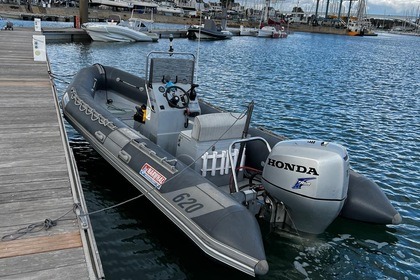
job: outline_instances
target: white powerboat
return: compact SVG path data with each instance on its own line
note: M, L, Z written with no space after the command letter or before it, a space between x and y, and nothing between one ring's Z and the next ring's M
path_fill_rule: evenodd
M106 23L86 23L81 26L89 35L93 41L114 42L156 42L159 38L158 34L150 32L149 27L145 24L149 23L150 25L153 21L136 18L131 17L128 21L122 21L119 16L111 16Z

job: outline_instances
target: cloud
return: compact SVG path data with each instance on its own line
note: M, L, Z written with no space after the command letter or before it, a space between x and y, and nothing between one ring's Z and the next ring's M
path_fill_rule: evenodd
M368 13L377 14L392 14L399 15L414 14L412 15L418 14L418 10L420 5L420 0L369 0L368 3Z

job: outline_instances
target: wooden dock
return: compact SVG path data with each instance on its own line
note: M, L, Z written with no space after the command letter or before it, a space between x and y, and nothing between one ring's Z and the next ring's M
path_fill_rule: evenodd
M42 34L46 36L47 42L90 42L92 41L90 37L85 30L81 29L73 28L60 28L42 27ZM150 31L159 35L159 39L169 38L171 34L174 38L187 38L187 29L154 29Z
M59 28L43 27L42 30L42 35L45 35L46 37L47 42L91 42L91 38L90 37L85 30L78 28Z
M77 214L86 207L73 155L68 145L66 134L59 111L55 88L48 74L49 66L48 62L35 62L32 47L32 35L41 35L39 31L15 30L13 31L0 31L0 197L0 275L0 279L104 279L103 272L89 220L80 223ZM16 230L29 227L36 226L25 235L16 234ZM46 230L44 226L53 225L56 221L56 225ZM82 207L74 207L76 202Z

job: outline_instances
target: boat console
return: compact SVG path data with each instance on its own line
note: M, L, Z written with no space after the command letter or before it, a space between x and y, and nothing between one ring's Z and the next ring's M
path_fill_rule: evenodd
M234 141L241 138L245 126L246 118L242 114L225 112L221 113L206 114L195 117L192 129L180 131L177 143L176 157L207 179L219 186L228 185L230 178L231 163L228 153L230 144ZM239 156L239 144L231 149L233 156L232 160L234 167L240 158L242 167L244 165L245 155ZM243 176L241 172L239 176Z
M245 126L246 116L236 113L217 113L201 115L201 110L195 89L198 85L194 83L194 74L195 56L189 53L151 52L148 58L146 79L148 100L146 108L146 119L144 123L136 127L137 130L180 160L214 183L219 186L228 184L230 175L230 163L228 155L229 144L233 141L241 138ZM239 150L237 146L232 150L233 156L233 165L240 158L244 161L244 156L239 157Z
M192 129L191 119L201 113L200 107L196 97L195 88L198 86L193 83L195 58L192 54L176 53L180 58L169 57L168 52L150 52L147 62L146 79L147 84L146 88L148 99L146 107L146 120L144 124L140 125L136 128L144 135L175 156L178 136L181 130Z

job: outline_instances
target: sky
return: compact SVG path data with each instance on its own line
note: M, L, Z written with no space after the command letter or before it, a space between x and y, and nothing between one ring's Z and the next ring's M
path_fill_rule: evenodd
M410 15L414 16L419 13L420 0L368 0L367 5L368 3L368 14L381 14L402 15Z
M367 14L372 15L387 15L414 16L419 15L420 9L420 0L367 0ZM303 8L304 11L315 11L316 0L271 0L271 6L278 10L287 12L291 11L293 7L298 5ZM236 0L234 1L248 5L246 6L251 6L251 3L264 3L266 0ZM326 7L327 0L320 0L319 6L319 10L325 11ZM330 0L330 6L329 10L331 10L334 4L337 8L340 0ZM344 0L343 5L348 8L348 0Z

